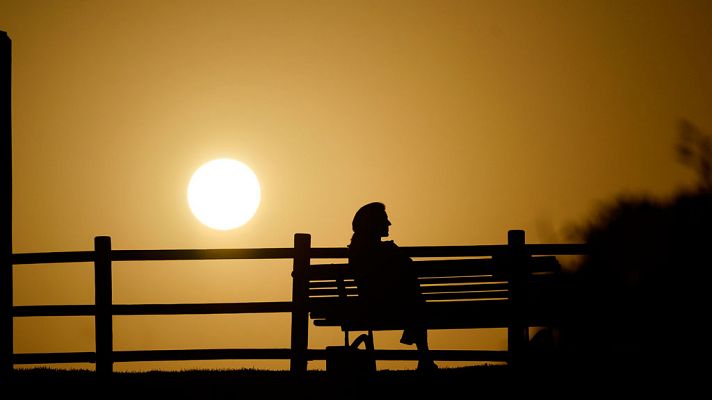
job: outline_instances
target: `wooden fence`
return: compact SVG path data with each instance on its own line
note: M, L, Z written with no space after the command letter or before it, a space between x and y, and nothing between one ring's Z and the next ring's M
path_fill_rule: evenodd
M44 253L23 253L11 255L14 269L29 264L75 263L93 263L95 305L57 305L13 306L11 294L3 293L4 304L0 308L6 314L1 317L10 320L21 317L58 316L92 316L95 320L96 347L94 352L38 353L15 353L3 354L2 362L7 370L13 370L17 364L73 363L79 362L96 363L97 376L106 378L112 374L114 362L184 360L248 359L279 359L290 360L290 369L301 370L305 360L325 360L324 349L309 349L307 355L291 349L307 348L304 343L308 320L305 309L295 301L224 303L170 304L114 304L112 300L112 265L126 261L225 260L274 259L292 259L294 271L309 265L311 259L327 259L346 258L348 248L311 248L309 234L295 234L293 248L216 249L152 250L126 250L112 249L110 236L99 236L94 239L94 250ZM124 315L239 314L237 313L291 313L291 348L253 349L206 349L113 351L113 316ZM475 246L402 247L411 257L483 256L501 253L507 249L507 245L483 245ZM526 245L526 251L532 255L573 255L586 253L584 246L575 244L555 245ZM292 297L298 297L307 288L298 279L293 279ZM12 349L12 336L5 336L1 347ZM406 351L392 351L402 355Z
M94 316L95 322L96 352L90 352L12 354L11 364L71 363L80 362L96 363L97 374L103 376L111 374L114 362L133 361L188 360L213 359L290 359L290 349L243 349L113 351L113 315L164 315L219 314L292 312L291 301L273 302L168 304L112 304L112 267L114 263L125 261L145 261L253 259L294 259L295 248L231 249L145 250L120 250L112 249L110 236L95 237L93 251L13 254L12 265L67 263L94 263L94 305L9 306L13 317L62 316Z

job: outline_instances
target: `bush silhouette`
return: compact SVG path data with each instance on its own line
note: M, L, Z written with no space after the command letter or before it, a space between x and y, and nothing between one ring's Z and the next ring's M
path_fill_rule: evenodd
M665 201L645 196L622 196L604 206L592 221L578 228L579 237L590 246L590 253L583 260L578 269L567 277L560 345L565 355L588 366L606 363L636 364L640 366L673 366L688 365L701 354L707 354L709 340L703 334L706 323L706 304L711 291L712 247L712 194L709 169L712 154L709 150L710 139L688 123L682 123L680 144L677 149L682 162L694 168L700 180L695 189L680 191Z

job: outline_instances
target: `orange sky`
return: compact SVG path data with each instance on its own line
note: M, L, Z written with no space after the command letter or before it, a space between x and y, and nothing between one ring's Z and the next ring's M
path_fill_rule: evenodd
M153 1L0 0L0 27L13 39L14 252L90 250L94 235L111 235L116 249L258 247L287 247L296 231L311 233L314 246L344 246L350 238L350 221L357 207L372 200L385 202L392 220L391 237L403 246L503 243L508 229L526 229L529 242L567 242L567 228L588 218L599 203L622 193L669 194L695 177L674 159L678 119L687 118L705 131L712 131L712 2L704 1ZM290 263L262 261L238 268L228 262L127 264L115 268L115 303L289 300ZM289 316L274 316L150 317L116 319L116 349L289 346ZM214 231L198 223L187 206L186 187L193 171L205 162L223 156L247 162L262 182L262 203L251 223L229 232ZM91 268L71 265L15 268L15 304L92 303ZM79 318L73 321L16 319L15 352L92 350L93 321ZM481 349L504 345L504 336L471 332L433 334L433 348L448 348L454 343ZM341 342L339 332L317 332L314 346ZM257 367L286 368L287 363L253 363ZM384 347L391 338L385 332L376 338Z

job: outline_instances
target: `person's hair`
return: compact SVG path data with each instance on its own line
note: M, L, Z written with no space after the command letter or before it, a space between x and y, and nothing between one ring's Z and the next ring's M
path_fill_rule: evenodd
M373 234L375 228L383 217L385 213L385 204L378 202L372 202L361 207L356 213L352 222L352 229L354 233L354 237L361 236L368 236Z

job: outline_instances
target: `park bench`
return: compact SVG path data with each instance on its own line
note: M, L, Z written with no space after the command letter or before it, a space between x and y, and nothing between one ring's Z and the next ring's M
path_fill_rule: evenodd
M559 316L557 295L560 285L561 267L555 255L535 256L526 250L523 231L510 231L508 245L417 248L402 248L414 261L413 265L426 301L425 318L428 329L508 328L508 347L506 351L432 351L436 360L484 361L503 361L510 365L517 365L525 361L529 336L529 327L555 327ZM301 271L295 261L294 306L296 311L301 311L316 327L340 327L344 334L344 348L354 348L362 341L374 359L416 359L415 350L373 350L373 331L402 330L404 326L395 318L370 315L359 305L357 288L348 262L325 263L309 258ZM320 359L315 351L306 351L307 338L302 338L302 346L293 341L293 352L299 357L301 347L304 359ZM349 332L364 332L354 342L350 342ZM307 366L303 359L300 365Z

